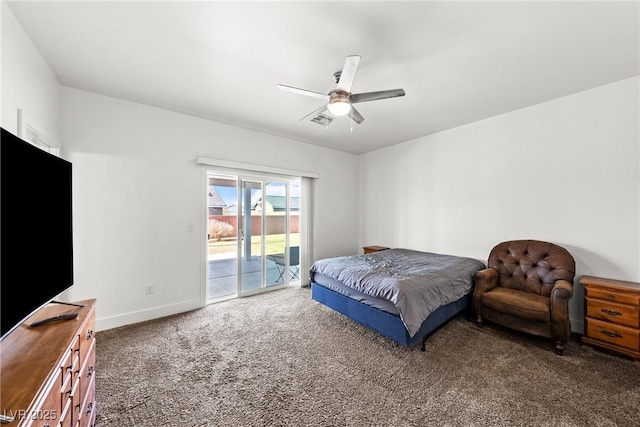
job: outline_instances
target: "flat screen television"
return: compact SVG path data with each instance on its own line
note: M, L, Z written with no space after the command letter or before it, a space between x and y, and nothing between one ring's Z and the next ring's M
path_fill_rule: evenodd
M5 129L1 129L0 146L0 234L1 241L0 254L0 318L1 340L21 325L33 313L74 284L73 263L72 215L72 164L21 139Z

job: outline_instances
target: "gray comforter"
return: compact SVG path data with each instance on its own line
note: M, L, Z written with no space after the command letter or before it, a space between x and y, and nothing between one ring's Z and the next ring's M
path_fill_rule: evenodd
M310 269L309 274L312 282L315 273L327 275L358 291L376 297L386 299L393 303L397 308L410 336L415 335L423 322L431 313L441 306L457 300L468 293L473 288L473 277L475 272L486 267L480 261L470 258L423 252L405 249L390 249L363 255L345 256L320 260L314 263Z

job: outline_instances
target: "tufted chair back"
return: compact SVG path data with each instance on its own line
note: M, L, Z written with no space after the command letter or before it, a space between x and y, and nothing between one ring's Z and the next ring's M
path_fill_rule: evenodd
M572 284L575 273L575 261L571 254L564 248L551 243L534 240L516 240L503 242L494 247L490 253L488 260L488 267L495 269L499 272L498 286L514 289L549 297L554 284L558 280L565 280Z

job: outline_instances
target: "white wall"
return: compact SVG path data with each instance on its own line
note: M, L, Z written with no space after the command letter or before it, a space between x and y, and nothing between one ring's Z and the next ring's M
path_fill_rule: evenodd
M319 173L315 188L316 197L314 251L315 258L352 253L357 244L357 186L357 156L234 127L74 89L63 87L61 136L65 144L65 152L74 165L74 222L75 286L63 296L70 301L97 297L98 330L199 307L202 300L206 222L206 201L204 168L195 164L197 155ZM144 287L148 284L155 284L154 295L145 295ZM193 233L186 232L188 223L196 226Z
M534 239L554 242L568 249L576 260L577 276L570 311L574 331L582 332L583 288L576 283L583 274L640 282L640 184L639 77L625 80L376 151L361 156L361 213L360 244L377 244L473 257L485 261L494 244L511 239Z
M22 27L4 1L0 4L1 22L1 87L2 111L1 115L2 127L17 135L17 109L21 108L37 125L59 141L59 109L60 85L56 77L24 31Z
M314 226L314 259L353 253L357 246L357 160L356 156L97 95L62 86L3 0L1 6L2 34L1 71L2 127L17 134L17 109L22 108L27 115L62 144L62 155L74 163L74 236L75 286L60 297L69 301L90 298L98 298L97 314L98 330L198 307L201 301L204 247L204 171L194 163L196 155L321 173L315 187L317 203ZM143 287L152 282L156 293L144 296ZM194 233L187 233L187 224L195 224Z

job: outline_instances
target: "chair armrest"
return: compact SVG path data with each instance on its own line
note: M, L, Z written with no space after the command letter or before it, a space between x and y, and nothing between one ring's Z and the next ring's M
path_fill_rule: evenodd
M550 296L551 331L552 340L567 341L571 332L570 330L569 309L569 305L568 303L573 294L573 287L570 282L563 280L557 280L554 284Z
M551 293L551 303L553 307L556 303L560 303L564 301L568 301L572 297L573 293L573 288L572 284L567 281L563 280L557 280L554 284Z
M497 286L499 274L498 271L492 268L488 268L478 271L474 274L475 286L473 297L473 308L476 315L480 315L482 304L481 300L484 293L489 291Z
M493 268L487 268L476 272L474 276L475 280L475 292L483 293L489 291L497 286L499 273Z

